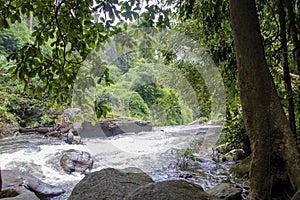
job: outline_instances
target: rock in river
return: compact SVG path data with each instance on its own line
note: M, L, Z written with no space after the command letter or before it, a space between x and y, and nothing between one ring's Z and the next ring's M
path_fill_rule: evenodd
M125 199L128 200L151 200L155 199L164 200L191 200L208 200L217 199L214 197L212 197L203 190L201 186L188 182L184 180L169 180L167 181L153 183L142 186L138 188L127 196Z
M118 121L117 119L116 121L112 120L113 121L107 120L109 121L103 121L97 122L94 126L91 122L85 121L82 125L81 129L78 130L80 136L84 138L103 138L107 137L114 136L128 132L133 132L137 133L141 132L150 131L152 130L152 124L150 121L138 120Z
M207 192L212 195L220 198L226 200L238 200L242 199L241 194L242 194L242 190L241 188L237 188L232 185L233 184L226 183L222 183L207 191Z
M60 159L60 164L61 166L64 170L65 171L70 174L73 172L80 172L84 174L88 172L86 171L91 169L93 165L93 161L90 154L87 152L77 150L73 149L69 149L71 150L64 151Z
M145 173L139 169L135 168L128 168L121 170L111 168L107 168L102 170L91 173L84 177L75 187L70 195L69 200L93 200L97 199L116 200L121 200L128 194L132 191L138 188L138 187L149 183L153 183L153 180Z
M3 190L7 190L16 191L18 195L15 197L9 198L9 200L33 200L44 199L50 197L58 196L66 192L62 189L58 187L53 186L43 182L37 178L27 173L13 170L2 170L2 176L3 184L2 188Z

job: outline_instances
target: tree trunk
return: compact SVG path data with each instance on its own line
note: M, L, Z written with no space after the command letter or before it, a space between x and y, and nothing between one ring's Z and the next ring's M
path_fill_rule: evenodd
M278 178L277 173L287 171L288 179L292 185L294 192L300 188L300 158L295 141L282 107L270 72L267 65L255 4L255 0L230 0L231 22L234 38L237 61L238 67L240 96L246 129L250 139L252 151L252 158L250 172L251 189L250 194L250 199L271 199L272 187L275 182Z
M30 12L29 17L29 28L31 34L33 30L33 16L32 12Z
M297 67L298 73L299 77L300 75L300 43L298 37L298 30L296 26L295 19L295 14L293 8L292 0L286 0L286 4L288 17L289 29L289 33L291 37L294 48L294 54Z
M283 79L287 95L288 105L288 113L290 125L292 131L296 139L296 126L294 108L293 92L292 90L290 72L289 73L288 54L287 44L286 33L286 22L285 18L286 16L283 3L283 0L277 0L277 4L279 16L280 30L280 37L282 56L283 75Z

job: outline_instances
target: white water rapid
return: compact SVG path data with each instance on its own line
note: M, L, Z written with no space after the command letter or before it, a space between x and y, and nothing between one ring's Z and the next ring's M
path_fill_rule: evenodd
M161 180L182 178L184 173L191 173L195 174L188 180L199 184L204 188L209 188L215 185L222 180L226 179L228 175L228 166L216 163L210 159L211 149L216 140L219 138L220 126L204 125L190 125L188 126L179 126L154 128L152 132L131 133L127 133L113 137L103 139L97 138L83 138L83 144L79 145L73 145L67 144L55 138L44 138L40 136L21 136L5 138L0 140L0 165L1 169L14 169L27 172L39 178L45 182L54 185L59 186L70 192L77 182L81 180L84 175L78 173L66 174L59 165L59 153L64 150L75 149L89 152L92 156L94 161L93 172L108 167L119 168L136 167L141 169L150 175L156 181ZM197 148L198 150L195 156L200 159L196 162L192 164L198 168L193 167L193 172L186 172L178 167L178 150L188 148ZM66 199L66 196L59 199Z

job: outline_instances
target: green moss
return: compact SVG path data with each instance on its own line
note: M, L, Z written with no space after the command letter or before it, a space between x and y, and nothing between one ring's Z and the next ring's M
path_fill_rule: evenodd
M15 197L19 195L19 194L16 190L8 189L9 190L4 190L0 192L0 198L4 198Z
M246 158L239 163L235 165L230 168L230 172L234 174L235 176L240 177L249 177L250 165L251 161L251 157L248 157Z

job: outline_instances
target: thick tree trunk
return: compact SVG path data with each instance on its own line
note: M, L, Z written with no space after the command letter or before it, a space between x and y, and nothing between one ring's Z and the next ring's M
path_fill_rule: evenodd
M285 18L286 16L284 8L283 0L277 0L277 4L279 16L280 30L280 37L282 56L283 75L283 79L287 95L288 105L288 113L290 125L292 131L296 139L296 126L294 108L293 92L292 90L290 72L289 73L288 54L287 44L286 33L286 22Z
M271 193L273 184L278 178L276 175L279 170L281 172L287 170L289 180L293 187L294 191L300 189L300 158L295 141L282 107L271 75L266 62L262 39L255 4L255 0L230 0L231 21L234 37L236 55L238 64L239 82L240 96L246 128L250 139L252 151L252 159L250 171L251 188L250 199L271 199Z

